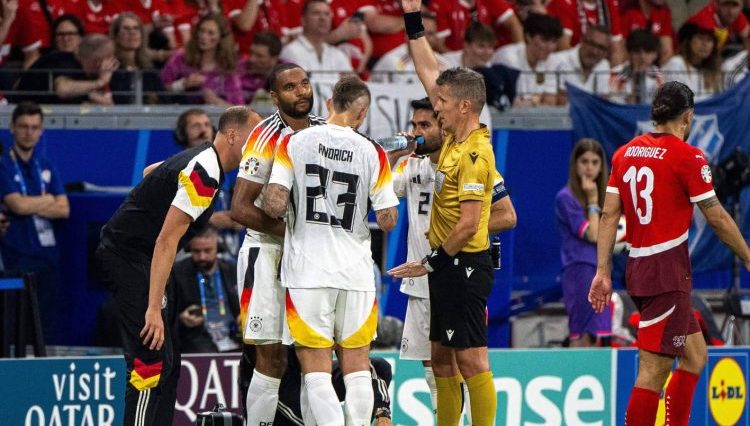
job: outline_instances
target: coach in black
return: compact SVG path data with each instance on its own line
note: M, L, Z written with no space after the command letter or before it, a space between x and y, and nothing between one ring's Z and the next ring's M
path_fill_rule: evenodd
M166 285L181 240L186 241L207 223L213 209L214 196L224 181L224 172L237 168L241 157L241 148L253 127L260 121L260 117L249 108L240 106L227 109L220 118L218 132L212 144L204 144L177 154L155 167L149 167L143 181L130 192L123 203L102 230L101 241L97 254L103 274L113 292L120 315L125 360L127 364L127 376L124 425L168 425L172 423L180 356L173 340L173 332L164 324L173 325L174 314Z

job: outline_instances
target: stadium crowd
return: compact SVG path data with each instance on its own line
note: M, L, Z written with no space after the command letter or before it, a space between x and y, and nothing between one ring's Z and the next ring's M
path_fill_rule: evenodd
M139 1L111 0L2 0L0 31L0 87L7 101L34 100L43 103L141 104L176 103L233 105L251 102L259 90L264 91L270 70L279 62L296 62L312 73L314 82L334 82L341 72L357 72L361 78L379 82L416 83L398 0L161 0ZM749 25L741 0L711 0L677 27L666 0L430 0L423 8L426 35L443 69L460 64L480 71L490 83L487 88L492 104L497 108L564 105L566 82L619 103L649 103L656 88L669 79L686 83L701 100L732 86L748 72Z

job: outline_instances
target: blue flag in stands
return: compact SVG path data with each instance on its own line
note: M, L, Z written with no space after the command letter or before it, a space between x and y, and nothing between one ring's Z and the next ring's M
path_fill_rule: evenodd
M738 146L745 154L750 154L750 77L721 94L696 104L694 119L688 142L702 150L712 165L718 164ZM653 130L653 124L650 118L650 105L622 105L612 103L569 85L567 89L575 140L586 137L594 138L602 144L610 160L616 149L638 135ZM732 253L720 243L700 213L695 213L689 243L694 273L723 273L728 278L732 263ZM750 191L746 188L740 197L741 219L738 223L747 239L750 234ZM723 284L715 287L725 287L731 283L722 279ZM714 275L711 281L720 278Z

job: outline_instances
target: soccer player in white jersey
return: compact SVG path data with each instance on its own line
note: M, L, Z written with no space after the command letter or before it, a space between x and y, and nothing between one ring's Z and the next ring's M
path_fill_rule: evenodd
M392 165L401 157L393 172L394 192L400 197L406 197L409 226L407 241L408 260L419 260L431 252L426 234L429 224L435 177L435 169L443 142L441 130L429 98L411 101L413 112L411 123L413 136L423 137L423 143L417 146L413 155L409 146L406 150L389 152L389 158ZM409 296L400 351L400 358L408 360L421 360L425 369L425 377L430 390L433 412L436 408L436 385L431 363L431 344L429 338L430 304L427 276L402 279L400 291ZM493 193L493 197L488 226L490 233L494 234L514 228L516 224L516 214L502 176L496 170ZM468 400L468 392L464 392L464 398ZM465 413L470 416L469 409Z
M370 424L373 402L368 356L377 325L377 309L370 236L367 221L369 205L375 210L377 225L386 232L396 225L398 200L393 190L390 167L385 151L377 144L355 131L365 119L370 102L370 94L366 85L355 76L344 76L335 84L331 101L333 109L327 125L308 128L285 138L278 149L262 208L271 217L282 217L290 203L281 270L282 285L287 288L286 315L290 337L294 341L304 376L304 384L312 416L318 425L342 425L365 426ZM332 351L337 346L346 389L346 415L342 411L331 381Z
M247 412L247 426L255 426L272 423L277 409L279 384L286 366L286 349L281 346L284 311L284 290L277 279L285 226L281 220L270 218L260 210L261 192L268 180L277 145L286 135L313 125L324 124L325 120L310 114L313 104L313 92L307 72L298 65L286 63L275 67L269 78L272 99L278 110L255 127L246 141L236 183L231 210L231 218L247 227L247 233L238 256L238 291L240 295L241 321L243 333L243 356L240 362L240 381ZM257 359L254 363L247 359L251 354L248 344L254 344Z

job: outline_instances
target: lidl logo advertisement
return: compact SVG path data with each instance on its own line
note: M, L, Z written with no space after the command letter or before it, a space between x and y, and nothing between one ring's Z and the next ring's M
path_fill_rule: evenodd
M747 396L747 386L745 372L734 357L723 357L715 364L710 372L708 387L708 399L711 416L717 425L724 426L736 425L742 417L746 410Z

